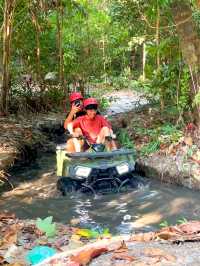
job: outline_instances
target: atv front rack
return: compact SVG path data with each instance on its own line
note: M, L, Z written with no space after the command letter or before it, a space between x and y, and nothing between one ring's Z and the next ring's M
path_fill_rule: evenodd
M97 158L108 158L123 155L131 155L135 154L135 151L131 149L127 150L117 149L119 150L114 150L110 152L84 152L68 153L64 154L68 157L73 159L82 158L86 158L90 159Z

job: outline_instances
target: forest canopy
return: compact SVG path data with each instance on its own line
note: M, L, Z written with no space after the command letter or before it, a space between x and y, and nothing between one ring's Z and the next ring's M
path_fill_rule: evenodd
M30 99L33 103L33 96L39 97L41 101L37 106L32 106L33 111L40 106L46 108L49 101L59 104L69 91L71 84L78 84L83 93L88 84L101 83L105 86L111 86L115 89L128 88L137 89L148 94L154 99L158 99L162 111L169 106L175 106L179 115L183 116L189 112L193 114L193 120L199 123L199 105L200 101L199 82L200 47L199 43L200 23L200 16L199 1L163 0L153 0L147 1L135 0L35 0L0 0L0 24L1 34L0 49L2 56L0 60L0 76L1 98L0 104L2 114L16 111L20 104L20 97L29 95L29 103L26 98L26 104L31 106Z

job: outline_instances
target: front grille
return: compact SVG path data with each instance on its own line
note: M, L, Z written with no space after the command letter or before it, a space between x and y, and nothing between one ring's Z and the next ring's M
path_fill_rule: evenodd
M91 178L100 179L105 178L109 178L113 177L117 175L117 171L116 171L115 167L110 167L112 168L102 169L92 169L91 175L90 173Z

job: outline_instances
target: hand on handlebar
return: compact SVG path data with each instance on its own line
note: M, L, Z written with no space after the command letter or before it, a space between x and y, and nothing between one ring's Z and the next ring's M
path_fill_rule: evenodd
M77 138L82 137L82 135L81 134L77 132L73 132L72 135L72 137Z

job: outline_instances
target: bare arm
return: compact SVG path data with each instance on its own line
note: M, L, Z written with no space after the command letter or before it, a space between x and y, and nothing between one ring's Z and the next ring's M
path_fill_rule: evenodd
M74 116L77 112L81 111L81 108L74 105L73 104L70 112L64 122L64 128L66 129L68 128L68 124L69 124L73 121L74 117Z

